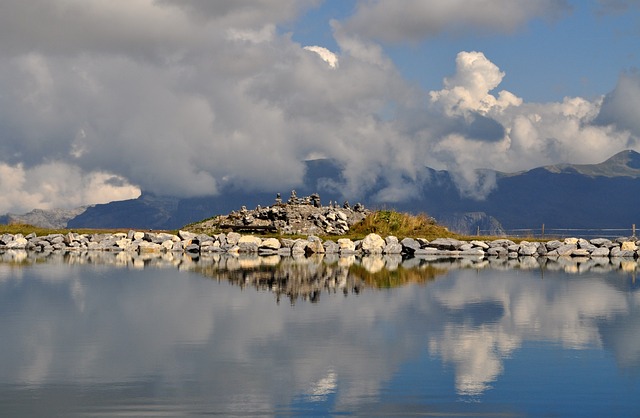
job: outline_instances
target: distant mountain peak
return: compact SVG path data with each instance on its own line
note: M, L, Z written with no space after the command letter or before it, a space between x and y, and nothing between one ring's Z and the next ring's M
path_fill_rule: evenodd
M613 156L608 160L603 163L604 164L608 162L633 169L640 170L640 153L632 150L625 150Z
M632 150L625 150L618 153L601 163L595 164L560 164L543 167L548 171L555 173L577 173L591 177L625 177L640 178L640 153Z

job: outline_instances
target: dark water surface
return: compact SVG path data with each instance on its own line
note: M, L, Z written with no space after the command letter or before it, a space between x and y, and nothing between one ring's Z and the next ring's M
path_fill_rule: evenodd
M165 257L142 258L124 254L59 254L35 259L25 253L0 253L0 417L94 416L339 416L547 416L640 417L640 279L634 278L640 267L634 260L469 260L335 259L225 258L197 259Z

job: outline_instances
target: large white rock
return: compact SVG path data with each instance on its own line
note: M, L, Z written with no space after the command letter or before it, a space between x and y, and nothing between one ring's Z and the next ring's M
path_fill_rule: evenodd
M227 243L233 246L234 245L236 245L241 237L242 236L238 233L234 232L229 232L226 237L226 239Z
M244 235L239 238L237 245L240 249L241 252L257 252L262 242L261 238L251 235Z
M139 244L138 249L141 254L144 253L155 253L165 251L163 250L167 250L160 244L144 241Z
M309 243L309 241L305 239L299 239L295 240L291 249L291 251L292 255L296 255L305 254L306 252L306 248Z
M362 241L361 246L363 252L370 254L381 254L386 244L384 240L378 234L372 233L366 236Z
M261 248L276 250L280 249L282 245L281 244L279 240L275 238L269 238L262 240L260 247Z
M7 244L7 248L10 249L25 249L29 241L22 236L16 236L15 239Z
M635 242L633 241L623 241L621 245L621 250L624 251L636 251L638 248Z
M251 243L255 244L259 246L262 242L262 239L256 236L252 235L244 235L239 238L237 244L242 244Z

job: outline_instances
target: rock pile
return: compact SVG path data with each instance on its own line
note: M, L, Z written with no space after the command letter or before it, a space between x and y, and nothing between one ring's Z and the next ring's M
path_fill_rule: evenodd
M507 239L462 241L450 238L439 238L430 241L422 238L405 238L401 240L392 236L383 238L376 234L370 234L361 240L353 241L347 238L323 240L311 234L304 239L274 238L262 238L252 235L243 235L233 232L210 235L180 231L176 234L132 231L126 233L104 234L79 234L71 232L64 234L52 234L44 236L15 234L4 234L0 236L0 250L22 249L40 252L85 250L83 251L124 251L140 253L214 253L276 255L338 254L342 256L358 254L373 255L378 254L420 257L432 256L441 258L474 257L516 258L521 257L584 257L588 258L611 257L638 258L640 254L640 241L635 238L620 238L613 240L601 238L589 240L578 238L570 238L545 242L532 242L524 241L517 243Z
M202 228L216 228L224 230L245 231L257 232L266 230L285 234L314 235L343 235L349 232L351 226L363 220L371 212L358 203L352 207L346 200L341 206L336 202L330 202L328 206L322 206L320 197L317 193L304 197L298 197L294 189L288 200L284 203L279 193L276 197L275 204L268 207L258 207L254 210L250 210L243 206L239 211L233 211L227 215L218 216L202 224Z

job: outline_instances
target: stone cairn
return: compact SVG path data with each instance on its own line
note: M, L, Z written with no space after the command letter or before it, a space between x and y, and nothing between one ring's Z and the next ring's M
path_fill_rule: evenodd
M215 228L225 230L253 232L268 231L284 234L313 235L343 235L349 232L351 226L363 220L371 212L358 203L352 207L347 200L341 205L330 201L328 206L322 206L319 194L315 193L309 196L299 197L293 189L287 202L283 202L281 195L277 194L274 205L267 207L258 206L253 210L249 210L244 206L238 211L233 211L228 215L218 216L202 225L206 228Z

